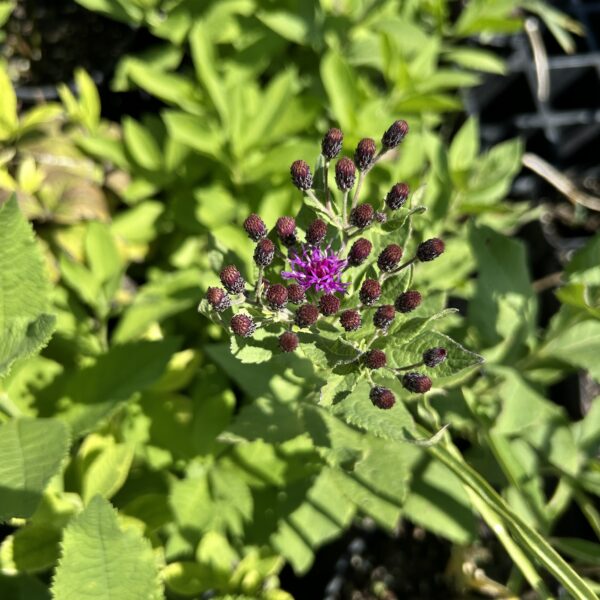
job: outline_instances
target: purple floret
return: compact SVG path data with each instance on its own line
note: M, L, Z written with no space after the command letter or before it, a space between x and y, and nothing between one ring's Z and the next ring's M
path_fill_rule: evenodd
M349 284L341 281L342 273L347 264L346 259L340 259L328 245L323 251L318 247L312 247L306 245L302 246L302 255L292 252L290 259L291 271L280 273L284 279L295 279L297 283L303 287L305 291L312 287L319 292L332 293L337 292L344 293Z

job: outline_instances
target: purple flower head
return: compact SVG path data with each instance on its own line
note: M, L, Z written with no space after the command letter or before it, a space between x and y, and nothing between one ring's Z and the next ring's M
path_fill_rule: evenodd
M347 261L338 257L329 245L324 249L303 245L301 255L292 251L290 261L291 271L280 273L284 279L293 279L306 290L312 287L319 292L332 293L337 292L344 293L349 284L341 281L342 270L347 266Z

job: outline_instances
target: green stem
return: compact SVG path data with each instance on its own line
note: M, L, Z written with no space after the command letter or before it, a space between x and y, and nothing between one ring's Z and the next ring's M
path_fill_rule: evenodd
M361 171L359 174L357 185L355 189L355 190L352 201L352 209L356 208L363 181L366 175L367 171Z

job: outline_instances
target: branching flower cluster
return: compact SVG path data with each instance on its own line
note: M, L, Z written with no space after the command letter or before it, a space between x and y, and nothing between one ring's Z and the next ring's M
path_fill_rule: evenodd
M410 194L409 186L401 181L393 185L379 206L359 201L365 177L385 153L398 147L407 135L409 128L405 121L397 120L383 134L379 151L374 139L364 138L357 144L353 159L341 156L335 164L334 177L339 194L336 202L330 188L330 164L341 153L344 134L337 128L330 129L322 139L318 175L322 175L322 186L318 185L308 164L302 160L295 161L290 169L292 183L304 194L306 204L313 212L313 217L302 230L292 216L280 216L271 231L258 214L249 215L242 226L255 245L253 258L258 274L251 286L235 265L226 265L220 273L221 287L210 287L205 296L213 312L219 314L234 335L240 338L251 338L261 327L279 328L278 345L282 353L294 352L301 347L303 330L319 335L323 324L337 328L341 337L353 336L350 343L358 349L356 361L364 368L371 383L370 399L378 408L389 409L396 403L393 391L373 381L378 370L391 371L408 391L421 394L430 391L432 380L418 370L420 366L435 367L447 359L446 349L439 347L429 348L422 355L422 361L408 365L391 365L384 349L373 347L373 342L387 334L395 319L418 309L422 301L420 292L412 288L399 292L392 303L379 303L386 285L420 263L435 260L444 252L444 242L437 238L428 239L419 244L412 256L405 258L403 247L397 243L380 244L384 236L394 236L394 231L382 231L383 224L393 224L407 204ZM375 257L374 247L383 245ZM367 330L364 337L360 337L361 329ZM364 327L370 321L373 327Z

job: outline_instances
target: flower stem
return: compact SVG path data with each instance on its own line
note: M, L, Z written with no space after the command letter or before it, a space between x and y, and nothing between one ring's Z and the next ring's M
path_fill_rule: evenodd
M363 181L368 171L361 171L359 174L357 185L355 189L355 190L352 201L352 209L356 208Z
M326 201L326 208L329 213L333 212L331 201L330 192L328 182L328 177L330 160L324 159L323 176L323 182Z
M417 368L423 366L424 363L422 361L420 362L405 366L394 369L397 372L405 371L410 369Z
M348 191L344 191L343 195L342 206L342 222L344 228L348 225L347 216L347 204L349 192Z
M261 295L262 291L263 278L264 272L264 267L259 266L258 276L255 287L255 301L262 305Z
M317 198L312 188L305 191L306 195L312 199L316 203L320 210L328 215L332 221L336 222L336 218L331 207L332 206L327 206L323 205L321 201Z

